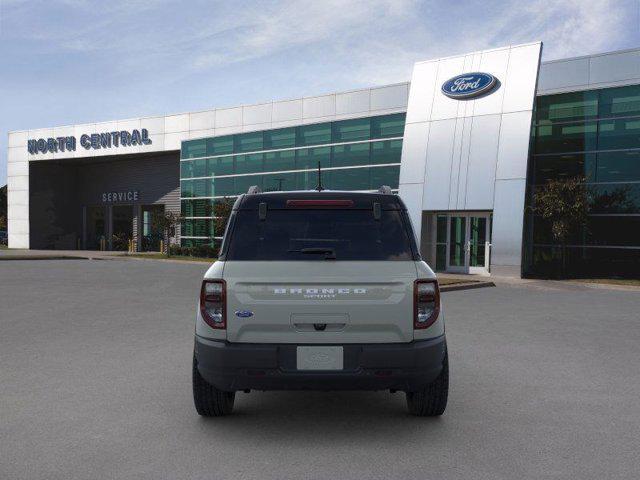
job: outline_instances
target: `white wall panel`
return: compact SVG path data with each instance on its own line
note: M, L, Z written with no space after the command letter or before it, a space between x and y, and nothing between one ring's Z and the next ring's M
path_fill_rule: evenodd
M26 145L24 146L16 147L12 147L8 148L7 157L7 163L18 162L24 162L28 161L28 153Z
M470 142L466 180L465 197L464 201L461 205L461 209L470 210L491 210L493 207L495 172L501 124L501 115L487 115L473 118L473 129Z
M421 62L415 64L413 72L409 97L407 115L406 123L425 122L431 119L431 112L437 81L438 62Z
M459 108L464 107L466 102L449 98L442 94L440 90L441 86L449 79L459 74L464 72L464 57L453 57L439 61L437 79L433 89L435 93L430 118L432 121L457 117ZM411 106L407 107L410 111Z
M194 130L202 130L213 129L215 125L215 113L214 109L209 111L197 112L189 114L189 129L193 131Z
M533 106L539 68L539 62L541 50L541 44L533 44L510 48L509 67L504 87L505 89L504 95L503 112L511 112L527 110L532 110Z
M488 73L494 75L498 80L502 84L506 76L509 59L510 49L501 49L487 52L476 56L480 61L480 65L472 67L474 71L479 71ZM476 116L501 113L505 90L503 85L499 85L492 93L476 100L472 100L473 106L473 115Z
M164 117L147 117L140 119L140 128L148 129L149 135L156 134L164 134Z
M165 121L164 132L167 133L181 132L188 131L190 128L189 114L182 114L178 115L165 116Z
M636 50L624 52L607 54L608 55L597 55L590 58L590 83L592 84L613 82L626 80L632 78L640 78L640 51Z
M242 107L235 107L237 108L220 109L215 111L215 128L220 128L236 126L242 126Z
M589 58L584 57L567 61L560 61L545 63L541 63L538 87L538 91L553 90L570 87L586 86L589 82Z
M449 192L455 134L456 120L450 119L431 122L427 152L423 199L423 210L447 210L449 206ZM403 188L400 195L404 195Z
M303 119L307 119L331 116L335 115L336 109L335 111L336 100L335 95L324 95L326 96L311 97L303 99Z
M495 194L493 214L492 250L491 259L492 265L507 266L519 266L521 262L524 206L526 179L515 179L513 180L496 180L495 185Z
M374 88L371 89L371 110L381 110L395 108L406 108L408 100L408 85L404 83L403 84Z
M530 140L530 136L522 133L530 131L532 116L532 111L521 111L523 112L505 113L502 118L502 125L500 131L500 136L496 174L496 179L526 178L527 168L527 162Z
M295 100L274 102L273 105L272 122L282 122L302 119L303 105L302 99Z
M28 162L12 162L7 164L7 177L11 177L23 175L28 177L29 171L29 166Z
M404 186L401 197L407 208L408 213L417 238L418 246L420 243L420 231L421 233L422 212L421 208L423 193L422 185L418 184L408 184Z
M370 108L370 89L365 90L361 90L339 94L336 94L336 115L347 115L367 112Z
M9 248L25 249L29 249L29 237L28 233L26 234L16 234L9 231L8 236Z
M247 106L243 107L243 124L246 125L259 124L270 123L272 119L272 113L273 103L268 103L264 104Z
M27 139L29 138L28 131L18 131L14 132L10 132L8 136L8 148L15 147L22 147L27 145Z
M405 138L403 139L401 163L402 167L400 174L400 184L418 183L422 186L425 175L425 167L430 123L423 122L415 124L407 124L405 128Z

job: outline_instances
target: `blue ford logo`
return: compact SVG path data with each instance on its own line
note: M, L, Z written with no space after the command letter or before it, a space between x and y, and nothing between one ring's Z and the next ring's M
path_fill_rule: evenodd
M244 310L239 310L234 312L237 317L244 318L252 317L253 316L253 312L252 311Z
M491 91L497 83L497 79L493 75L479 72L474 72L456 76L446 81L441 88L443 94L451 98L458 99L463 99L475 97Z

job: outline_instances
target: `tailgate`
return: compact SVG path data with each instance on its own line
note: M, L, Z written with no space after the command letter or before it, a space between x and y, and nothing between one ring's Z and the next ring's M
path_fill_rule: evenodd
M413 288L416 272L413 261L255 261L251 262L231 261L225 264L223 276L227 285L227 339L231 342L258 343L308 343L312 344L349 343L391 343L413 341Z

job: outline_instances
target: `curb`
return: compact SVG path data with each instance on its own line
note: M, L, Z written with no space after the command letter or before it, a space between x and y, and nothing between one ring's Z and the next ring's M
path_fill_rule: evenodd
M476 289L490 287L495 287L495 283L490 281L481 281L483 282L463 283L440 286L440 292L456 291L463 290Z
M97 258L82 256L49 256L27 255L21 256L0 256L0 261L7 261L40 260L86 260L97 259Z

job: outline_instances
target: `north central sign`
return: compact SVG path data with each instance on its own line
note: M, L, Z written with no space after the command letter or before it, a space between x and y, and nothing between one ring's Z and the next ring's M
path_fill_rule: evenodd
M456 76L446 81L441 87L442 93L448 97L456 99L466 99L476 97L489 92L497 85L497 79L492 75L487 73L477 72L473 72Z
M88 134L82 134L79 140L80 146L86 150L92 150L133 146L140 145L148 145L152 143L147 129L139 130L135 129L130 131L118 131ZM61 136L63 137L33 139L29 139L27 143L28 152L33 155L41 153L52 153L70 151L76 151L77 141L76 136Z

